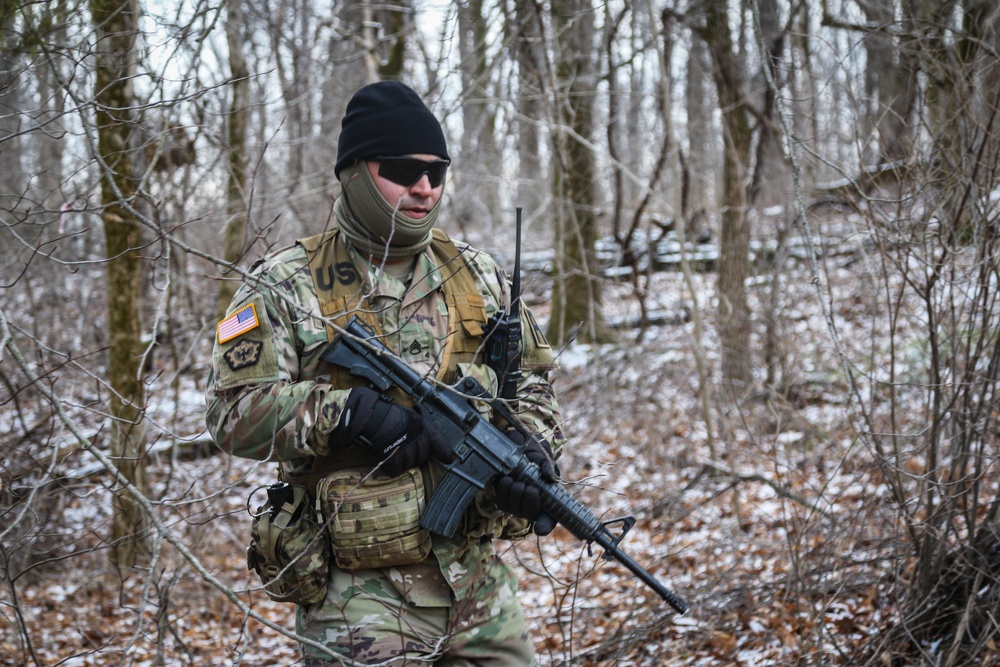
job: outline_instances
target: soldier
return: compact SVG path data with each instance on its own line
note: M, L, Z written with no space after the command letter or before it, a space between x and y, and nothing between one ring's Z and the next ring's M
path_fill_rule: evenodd
M377 393L364 382L320 360L320 355L350 318L358 317L415 370L449 384L468 374L495 391L498 372L483 363L482 352L489 318L511 306L508 278L489 255L454 240L436 227L450 159L440 123L413 90L398 82L380 82L363 87L350 99L343 119L335 171L343 190L334 203L334 227L268 257L252 268L218 328L207 398L207 425L218 446L234 455L278 463L280 479L307 490L308 512L315 504L325 509L315 521L326 529L322 555L296 559L316 567L296 581L288 598L297 602L297 631L307 667L347 664L528 665L538 664L516 596L516 580L495 552L494 540L547 534L555 525L542 511L538 490L505 476L477 495L453 539L429 533L419 527L419 512L451 456L451 448L400 395ZM538 437L519 443L550 481L559 473L552 456L563 443L557 405L547 375L555 366L553 354L528 310L522 306L521 378L512 405L523 425Z

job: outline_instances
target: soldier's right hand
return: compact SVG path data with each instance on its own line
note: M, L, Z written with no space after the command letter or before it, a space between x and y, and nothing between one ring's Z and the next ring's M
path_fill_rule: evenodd
M391 398L364 387L357 387L351 390L339 423L332 435L332 439L361 446L382 463L381 470L388 475L395 476L426 461L432 456L446 463L452 458L452 447L435 429L416 412L393 402Z

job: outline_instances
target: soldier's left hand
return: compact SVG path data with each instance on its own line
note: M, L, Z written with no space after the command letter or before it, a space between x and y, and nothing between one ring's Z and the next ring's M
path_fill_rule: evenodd
M555 521L543 511L541 493L537 487L506 475L498 478L495 483L495 503L498 509L534 522L534 532L541 537L548 534L555 528ZM559 472L549 445L545 440L537 436L531 436L526 440L521 432L513 429L507 432L509 438L523 447L525 457L539 468L542 478L548 482L554 482Z

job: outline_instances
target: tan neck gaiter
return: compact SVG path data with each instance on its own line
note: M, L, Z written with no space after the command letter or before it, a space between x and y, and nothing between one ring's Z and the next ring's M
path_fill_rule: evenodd
M378 190L363 160L341 171L342 194L334 204L335 219L347 239L359 250L373 257L393 261L415 255L427 247L431 241L431 231L438 217L441 200L422 218L416 219L407 216L388 203Z

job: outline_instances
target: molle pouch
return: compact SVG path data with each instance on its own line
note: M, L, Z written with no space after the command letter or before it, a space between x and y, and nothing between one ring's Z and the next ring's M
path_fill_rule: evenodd
M322 525L316 521L310 508L309 495L305 487L285 484L275 484L268 487L268 501L252 514L251 541L247 549L247 566L260 577L266 593L272 600L310 606L323 600L327 589L329 565L329 542Z
M419 469L411 469L396 477L389 477L367 468L350 468L333 472L317 484L317 500L329 527L333 556L337 566L344 570L373 569L402 566L421 562L429 556L432 542L430 532L420 526L420 518L425 506L425 490L423 476Z

